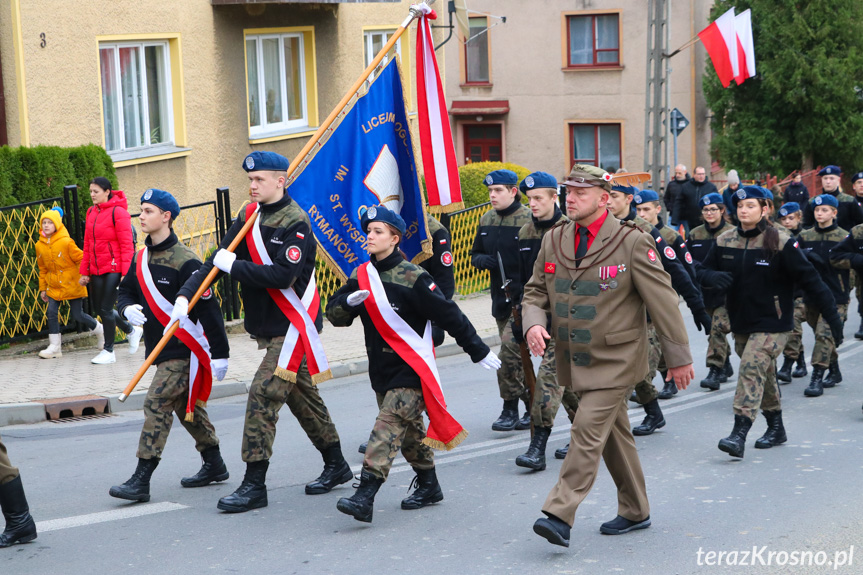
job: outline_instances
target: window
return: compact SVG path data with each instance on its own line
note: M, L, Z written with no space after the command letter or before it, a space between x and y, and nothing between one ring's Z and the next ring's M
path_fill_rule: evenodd
M373 30L364 32L364 52L365 56L364 61L366 68L371 63L374 58L380 51L393 35L395 31L393 28L389 30ZM394 48L396 53L401 54L401 37L396 42ZM389 62L389 54L383 58L380 64L381 67ZM369 81L374 80L374 72L369 77Z
M502 161L502 132L500 124L485 124L483 125L464 125L464 134L465 163L489 161L499 162Z
M566 16L567 26L567 44L566 48L567 58L567 67L585 67L620 66L620 43L619 14L570 15Z
M169 146L174 144L174 118L169 41L145 41L132 43L100 43L99 47L105 148L109 152L135 151L158 146Z
M466 39L465 50L465 83L490 84L489 58L489 36L487 31L488 25L487 17L469 17L469 26L470 36Z
M570 139L571 149L570 166L576 163L588 164L600 167L612 173L621 167L621 125L614 123L606 124L570 124Z

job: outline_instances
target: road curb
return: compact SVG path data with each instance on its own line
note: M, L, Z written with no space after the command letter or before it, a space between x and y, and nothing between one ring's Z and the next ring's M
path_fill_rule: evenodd
M25 403L6 404L0 405L0 427L18 424L27 424L44 422L46 418L45 404L30 402Z

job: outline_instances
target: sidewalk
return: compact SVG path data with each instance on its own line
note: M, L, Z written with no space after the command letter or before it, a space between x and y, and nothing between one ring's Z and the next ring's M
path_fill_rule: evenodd
M0 358L0 371L2 375L0 386L0 426L23 423L37 423L45 420L44 405L34 401L93 395L109 398L112 412L141 408L150 382L155 371L152 367L144 376L133 394L122 404L116 399L129 382L145 359L143 346L134 356L129 356L127 344L115 346L116 364L99 366L91 364L90 360L99 350L88 348L67 351L64 346L62 358L49 360L39 359L37 352ZM361 321L357 320L350 328L336 328L325 321L321 336L333 374L335 378L367 372L368 368ZM264 353L258 350L256 342L244 332L229 336L231 354L228 372L223 382L214 382L211 398L245 394ZM491 301L487 292L468 296L456 296L455 300L474 325L479 335L491 346L499 344L496 323L491 314ZM449 335L437 351L438 358L462 352Z

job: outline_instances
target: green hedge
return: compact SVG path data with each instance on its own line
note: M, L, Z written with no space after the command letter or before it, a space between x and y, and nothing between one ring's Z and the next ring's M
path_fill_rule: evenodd
M491 162L476 162L459 167L459 172L463 199L466 208L489 202L488 192L483 180L489 172L500 169L512 170L517 174L520 181L532 172L524 167L513 163ZM519 194L521 201L526 204L526 199L523 195Z

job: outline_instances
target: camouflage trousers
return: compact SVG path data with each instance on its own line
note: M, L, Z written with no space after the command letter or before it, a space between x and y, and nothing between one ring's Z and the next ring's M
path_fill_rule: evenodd
M780 392L777 382L775 361L784 348L787 341L788 333L763 333L734 334L735 348L737 355L741 358L736 391L733 404L734 415L744 415L754 421L760 411L775 411L781 409Z
M0 440L0 485L7 483L15 479L20 474L17 468L12 466L8 456L6 448L1 439Z
M788 335L788 340L783 351L783 355L793 360L800 358L805 357L804 345L802 340L803 330L803 324L806 320L806 308L802 297L795 299L794 304L793 329Z
M146 418L141 432L137 453L139 459L157 459L161 457L173 424L174 412L178 415L181 423L195 441L198 452L205 449L220 444L214 428L209 419L206 409L202 406L197 406L194 411L194 422L185 421L189 390L189 377L190 359L174 359L159 363L145 400L143 410Z
M557 380L555 357L555 344L553 338L548 343L539 367L531 411L532 423L537 427L553 427L555 418L561 403L563 403L571 422L578 407L578 399L574 391L570 388L558 385Z
M315 447L320 451L340 440L327 408L317 388L313 384L304 358L298 371L296 383L287 381L274 374L284 337L269 338L257 337L258 349L266 349L265 356L254 376L248 396L242 446L242 458L245 463L271 459L280 408L286 403Z
M496 319L501 342L501 346L498 355L502 365L497 371L497 376L500 394L503 400L521 399L527 393L524 384L524 374L522 365L519 345L513 337L511 319Z
M727 310L723 305L713 309L707 309L706 311L711 317L711 330L709 335L706 362L707 367L723 368L731 352L726 336L731 332L730 321Z
M863 318L863 275L857 271L853 271L850 275L850 279L851 287L855 289L855 293L858 304L858 312Z
M647 335L648 333L648 374L644 379L636 384L635 390L637 401L640 405L643 405L657 399L658 393L653 383L657 370L665 371L665 362L661 350L659 338L652 322L648 322Z
M405 459L416 469L434 469L434 458L432 449L421 442L426 436L423 414L425 407L422 390L414 388L396 388L388 391L384 394L377 394L379 412L370 435L363 462L363 469L381 479L386 480L396 454L400 449Z
M819 309L807 309L806 314L807 322L813 330L815 335L815 342L812 353L811 365L827 369L831 363L838 360L835 343L830 327L821 315ZM839 304L837 307L843 326L847 318L847 304Z

